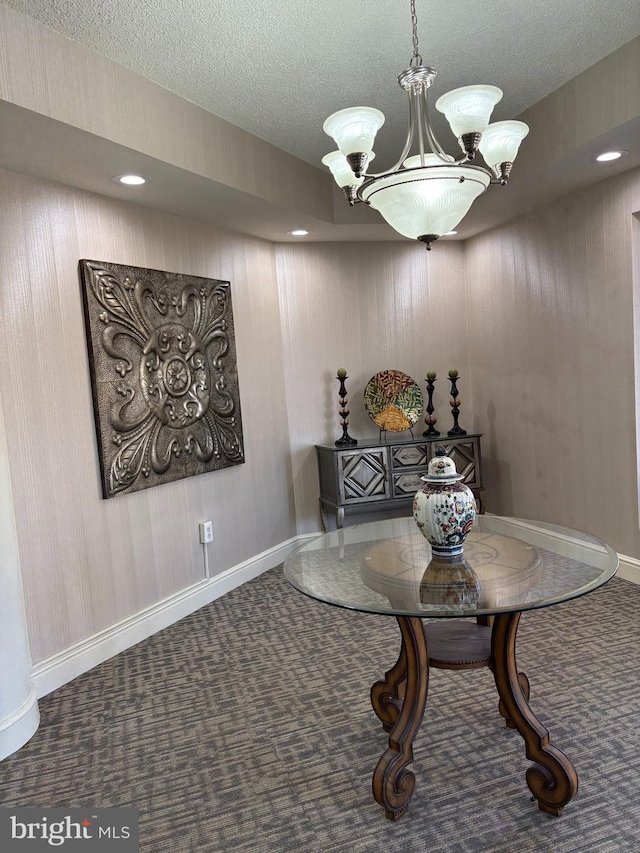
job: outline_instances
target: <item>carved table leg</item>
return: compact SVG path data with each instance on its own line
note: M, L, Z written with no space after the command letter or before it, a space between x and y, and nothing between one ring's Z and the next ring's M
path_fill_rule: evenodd
M385 810L385 815L392 820L396 820L406 812L415 787L415 775L405 768L413 759L412 744L423 718L428 686L428 661L426 640L421 618L411 617L397 617L402 635L402 650L397 663L387 675L388 682L379 682L379 684L396 684L395 690L399 694L401 661L404 657L406 668L406 681L403 701L389 739L389 747L381 758L374 772L372 783L374 798ZM381 699L376 692L378 707L374 706L377 716L385 722L381 714ZM387 691L387 696L398 699L399 697Z
M528 702L530 697L530 684L528 678L524 672L518 672L518 680L526 701ZM498 707L499 712L505 720L507 727L514 729L515 725L509 717L505 708L504 703L500 699ZM494 616L490 615L478 616L476 620L478 624L492 627L494 622Z
M390 732L397 722L405 694L407 668L405 646L403 637L400 653L397 661L391 669L385 673L384 679L374 683L371 689L371 701L373 709L382 724L385 731Z
M524 672L518 672L517 675L518 681L525 700L528 704L530 696L530 683L528 678ZM512 729L517 727L509 716L502 699L499 700L498 709L500 714L505 720L506 726Z
M496 614L492 634L492 656L491 665L500 699L501 713L520 733L524 739L526 755L535 764L527 770L526 781L533 795L538 801L539 808L553 815L559 815L578 790L578 778L574 767L565 754L549 743L549 733L532 712L528 704L528 681L525 675L517 672L515 651L516 635L521 613Z

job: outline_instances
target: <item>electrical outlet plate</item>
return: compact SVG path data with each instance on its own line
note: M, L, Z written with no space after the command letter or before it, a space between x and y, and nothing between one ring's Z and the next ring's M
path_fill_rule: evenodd
M211 521L199 523L200 542L203 544L210 544L213 540L213 526Z

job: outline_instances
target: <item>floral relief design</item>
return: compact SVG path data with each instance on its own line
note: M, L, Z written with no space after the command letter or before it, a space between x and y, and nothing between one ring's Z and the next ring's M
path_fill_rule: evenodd
M92 383L104 493L105 498L244 462L232 308L229 282L220 281L100 262L82 260L81 267Z

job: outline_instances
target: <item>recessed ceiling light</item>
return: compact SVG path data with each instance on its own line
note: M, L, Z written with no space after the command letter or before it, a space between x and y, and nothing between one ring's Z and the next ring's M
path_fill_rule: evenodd
M447 232L442 236L452 236L457 234L458 233L456 230L452 230L452 231Z
M146 183L146 179L141 176L133 174L127 174L123 175L115 176L112 179L114 182L132 186L139 185Z
M630 152L623 150L610 150L602 153L595 158L599 162L607 162L611 161L616 160L628 154Z
M311 233L309 230L302 228L291 230L286 233L291 236L298 237L305 236Z

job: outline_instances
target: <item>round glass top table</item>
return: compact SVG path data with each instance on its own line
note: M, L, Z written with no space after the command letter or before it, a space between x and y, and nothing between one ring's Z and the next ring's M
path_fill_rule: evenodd
M430 668L467 669L488 666L493 673L499 697L499 711L509 727L517 729L524 739L527 757L534 763L526 772L527 783L540 808L557 816L578 790L578 776L568 757L549 742L549 733L529 708L529 680L516 666L516 635L521 613L567 601L593 591L613 577L618 567L617 555L607 544L585 533L547 523L480 515L468 536L461 557L449 558L434 555L412 518L392 519L340 529L320 536L294 551L284 563L285 578L299 591L319 601L353 610L396 617L401 631L401 649L396 663L371 689L371 705L389 736L389 744L373 774L373 794L389 819L396 820L406 812L415 786L415 777L406 767L413 759L412 744L424 715Z

